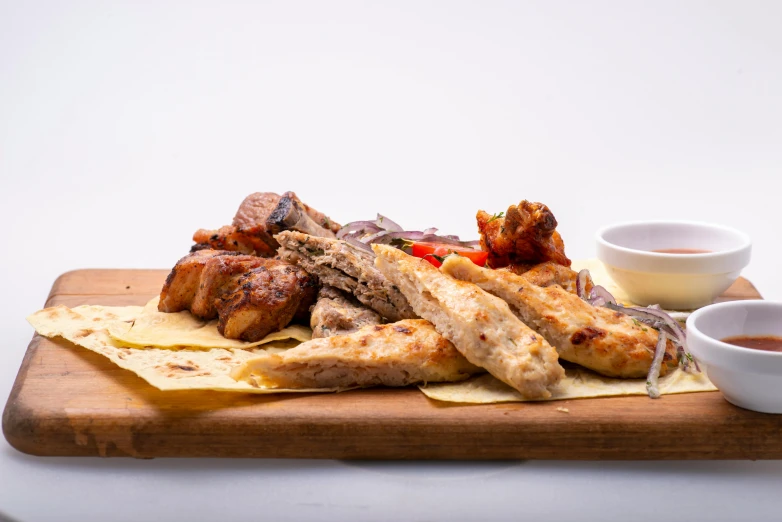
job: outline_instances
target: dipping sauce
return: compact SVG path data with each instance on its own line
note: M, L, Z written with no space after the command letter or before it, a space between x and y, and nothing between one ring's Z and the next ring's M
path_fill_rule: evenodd
M737 346L765 351L782 352L782 337L769 335L767 336L734 336L722 339L723 342Z
M657 253L674 254L698 254L711 253L714 251L708 250L699 249L677 248L672 249L663 249L653 250L651 251Z

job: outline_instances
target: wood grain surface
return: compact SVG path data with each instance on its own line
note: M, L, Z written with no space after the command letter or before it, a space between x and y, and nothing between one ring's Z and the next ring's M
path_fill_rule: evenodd
M718 392L665 396L657 401L642 397L586 399L553 402L486 405L462 405L430 401L415 388L358 390L338 394L252 395L194 391L162 392L96 354L64 341L52 341L36 335L30 344L3 414L3 431L11 446L33 455L165 457L269 457L369 459L782 459L782 417L752 412L728 404ZM67 273L56 280L46 305L65 304L140 305L159 292L167 270L82 270ZM740 278L722 299L756 299L761 297L749 282Z

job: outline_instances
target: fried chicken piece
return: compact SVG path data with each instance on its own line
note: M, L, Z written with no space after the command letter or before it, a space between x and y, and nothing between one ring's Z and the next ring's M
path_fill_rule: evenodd
M310 325L313 331L312 338L318 338L349 334L368 325L376 325L384 323L382 317L374 311L359 302L352 296L330 286L323 286L318 293L318 298L311 311Z
M368 325L353 333L312 340L278 354L265 355L249 360L232 374L238 381L254 376L260 385L283 388L336 388L379 386L403 386L423 382L444 382L461 381L482 370L466 360L447 339L441 336L429 322L420 320L406 320L384 325Z
M254 193L246 197L240 206L230 226L224 226L217 230L199 229L192 238L196 243L191 250L216 249L227 250L266 257L274 256L279 245L272 235L286 229L300 230L314 236L335 237L335 232L339 230L340 225L303 202L292 192L286 192L281 196L274 193Z
M533 203L523 200L519 204L510 206L504 217L492 216L481 210L476 216L481 237L481 248L489 253L487 264L494 269L512 265L530 265L550 261L569 267L572 262L565 256L563 240L556 230L557 222L553 214L545 204Z
M241 275L233 284L235 289L224 292L222 297L215 302L218 315L218 331L227 338L243 340L253 342L262 339L270 333L280 330L289 324L298 313L300 317L306 313L314 302L317 291L317 280L301 268L276 259L261 259L264 264Z
M652 362L658 338L657 331L634 321L630 316L604 308L595 307L557 285L543 288L531 283L525 276L516 275L506 271L480 268L465 258L450 255L441 266L442 272L462 281L474 283L486 291L506 301L515 315L522 321L548 340L557 350L561 359L575 363L610 377L633 378L646 377ZM678 364L675 345L669 339L660 375L676 368Z
M354 296L362 303L390 321L395 321L417 317L404 295L374 266L374 259L371 253L353 246L345 241L328 238L316 237L293 231L286 231L275 236L281 246L278 252L282 259L300 265L308 272L318 277L321 284L335 287Z
M317 280L299 267L280 260L243 255L237 252L202 250L190 254L179 261L168 276L161 292L158 310L162 312L177 312L189 309L193 315L206 320L218 317L218 330L227 338L257 341L274 331L280 330L294 319L305 319L317 293Z
M495 377L517 390L522 396L529 399L548 398L551 394L549 390L566 375L558 360L557 352L542 336L535 333L515 316L504 301L482 290L474 284L462 282L447 276L425 260L412 257L393 247L375 244L371 246L377 255L375 264L403 293L417 314L433 323L437 331L453 343L456 347L471 363L484 368Z

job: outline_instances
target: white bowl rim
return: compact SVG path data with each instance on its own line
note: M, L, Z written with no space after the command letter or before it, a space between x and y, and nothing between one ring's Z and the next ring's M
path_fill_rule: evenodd
M667 258L682 259L683 257L705 259L734 254L741 252L752 246L750 235L731 227L707 222L683 220L649 220L647 221L631 221L616 223L605 226L598 230L596 237L597 242L606 247L627 253L645 255L650 257L663 259ZM605 233L611 230L622 227L648 226L651 225L685 225L716 229L731 233L739 237L742 244L736 248L704 253L679 254L663 253L626 247L610 242L603 237Z
M686 322L686 331L687 335L693 334L703 340L716 344L718 348L742 356L746 356L758 358L765 358L768 360L779 360L782 356L782 352L772 352L737 346L712 337L699 330L694 324L699 318L716 310L744 307L756 308L765 307L773 307L782 308L782 302L757 299L759 300L740 300L717 303L703 307L691 313ZM744 334L736 334L739 336Z

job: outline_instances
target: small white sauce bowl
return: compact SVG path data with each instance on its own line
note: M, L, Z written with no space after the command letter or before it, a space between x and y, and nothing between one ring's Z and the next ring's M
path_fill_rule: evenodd
M691 314L687 321L688 350L700 361L706 365L709 379L719 388L727 401L739 407L765 413L782 414L782 353L765 351L735 346L721 341L725 338L740 335L767 335L782 336L782 303L756 300L726 302L705 307Z
M751 251L751 239L742 232L723 226L705 223L681 221L650 221L617 224L601 229L597 235L597 256L604 264L609 274L634 303L645 306L657 303L666 309L683 310L693 309L710 304L734 282L749 263ZM673 254L652 252L660 249L691 249L708 250L710 253L688 254Z

